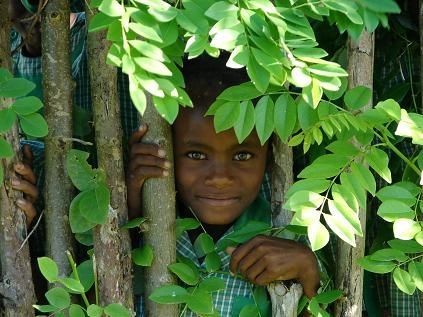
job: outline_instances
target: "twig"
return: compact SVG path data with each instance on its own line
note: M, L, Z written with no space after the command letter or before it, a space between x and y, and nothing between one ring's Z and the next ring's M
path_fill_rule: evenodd
M34 233L38 226L44 213L44 210L43 210L40 215L36 223L32 229L26 237L22 243L20 247L17 252L18 254L24 246L25 244L29 239L33 233Z

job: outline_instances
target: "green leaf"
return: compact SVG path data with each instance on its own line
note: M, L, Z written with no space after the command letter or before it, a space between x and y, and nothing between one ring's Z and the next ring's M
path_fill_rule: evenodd
M106 177L97 171L94 171L88 163L87 160L89 156L89 153L83 151L72 149L67 156L66 161L66 166L68 175L71 179L73 184L81 191L84 191L95 188L98 182Z
M14 156L14 152L12 147L4 138L0 137L0 159L3 158L10 158Z
M322 248L329 242L329 238L330 236L328 231L324 225L319 222L316 222L307 227L307 235L310 241L311 247L313 251L314 251L318 250Z
M249 56L249 51L247 47L243 45L239 45L234 48L226 64L226 66L230 68L237 69L242 68L248 64Z
M299 190L292 194L284 205L284 208L295 211L299 211L303 209L315 209L322 204L324 200L323 196L308 190Z
M363 232L361 226L360 220L358 216L358 210L355 210L349 206L345 199L338 193L334 190L332 190L332 194L333 200L329 200L328 204L331 214L336 217L341 218L345 220L354 228L355 234L360 235L358 236L363 236Z
M304 134L302 133L300 133L296 135L292 137L291 137L288 143L288 146L295 147L293 146L297 146L303 142L304 138Z
M388 245L392 248L394 248L402 251L405 253L422 253L423 251L423 245L421 245L415 241L414 240L410 240L408 241L395 239L393 240L388 241Z
M330 181L329 180L321 179L304 179L296 182L290 187L285 195L288 198L296 192L301 190L314 192L315 193L321 193L328 189L330 185Z
M420 224L417 222L411 219L398 219L394 221L393 230L395 238L397 238L403 240L410 240L414 238L417 233L421 232L422 229Z
M220 49L228 51L233 50L241 41L240 39L244 34L237 30L231 29L225 29L220 31L214 35L210 44L211 47Z
M10 98L16 98L21 97L26 95L30 92L35 88L35 84L28 80L23 78L13 78L6 81L0 82L0 95L1 97Z
M208 277L200 282L199 287L199 289L204 290L202 291L210 292L210 293L225 289L226 285L225 281L220 278L214 277Z
M198 270L194 270L189 266L183 263L173 263L168 266L168 269L176 275L178 276L178 278L186 284L191 286L195 285L199 282L199 278L200 278Z
M126 308L120 304L116 303L113 303L108 305L104 308L104 312L107 316L114 317L131 317L132 315L130 311Z
M77 270L80 281L84 288L85 293L86 292L91 288L94 283L94 278L93 261L91 260L86 260L77 266ZM76 276L72 273L71 277L76 278Z
M367 8L373 11L381 13L399 13L402 11L401 10L397 3L393 0L362 0L363 5Z
M172 124L176 118L178 114L179 109L179 105L177 101L173 98L166 96L163 98L159 98L155 96L153 96L153 101L157 111L158 111L161 116L169 122L169 124Z
M100 12L96 14L95 14L90 21L89 25L88 32L94 32L102 30L107 28L111 23L115 21L115 18L105 14L101 12Z
M409 273L406 271L398 267L394 270L393 275L393 279L398 288L405 293L409 295L413 294L416 288L416 286Z
M230 87L224 90L217 98L217 99L221 99L229 101L239 101L250 100L259 97L261 94L261 92L257 90L253 83L249 82L247 82L239 85Z
M275 127L276 132L282 141L286 143L293 132L297 122L297 107L294 100L290 95L291 94L286 93L279 96L275 103L274 121Z
M43 104L39 98L32 96L28 96L30 97L25 97L17 99L12 105L11 108L19 115L28 115L36 112L43 107Z
M363 267L366 270L370 272L381 274L392 272L395 269L396 265L394 262L390 261L378 261L372 260L370 256L365 256L357 261L359 265Z
M150 73L159 75L164 76L172 76L172 73L170 69L163 63L157 60L147 57L135 57L134 60L136 64L146 71Z
M142 117L146 109L147 105L147 101L146 96L144 92L135 81L137 81L136 80L130 77L129 88L130 96L133 103L135 107Z
M45 293L45 296L50 304L60 309L62 309L66 308L71 304L70 300L70 296L68 292L67 293L64 289L57 287L50 289L49 291Z
M58 273L59 273L57 264L51 259L47 257L41 257L37 259L38 265L39 268L42 274L46 279L47 281L51 283L55 282L58 278Z
M163 50L158 47L157 46L146 41L136 40L131 40L127 42L140 53L145 56L158 61L163 62L170 62L169 58L166 55L163 51Z
M49 312L47 313L53 312L57 310L58 310L58 308L54 306L50 305L33 305L33 307L39 311L44 313L45 312Z
M59 278L58 281L68 289L73 292L80 294L84 293L84 287L79 280L72 278Z
M144 245L144 246L132 250L132 256L133 262L137 265L147 267L151 266L152 263L154 258L153 250L151 246L149 245Z
M212 296L210 293L197 289L197 290L187 298L187 305L189 309L190 309L194 312L201 315L204 314L212 314L213 312L213 301Z
M332 215L327 214L323 214L327 224L334 233L344 241L354 247L356 246L355 237L354 235L355 231L349 223L349 222L344 219L336 217Z
M251 80L255 86L261 93L265 93L269 85L270 79L270 75L268 71L261 66L260 66L256 60L253 56L250 56L247 66L247 72Z
M360 164L354 163L352 163L350 167L351 172L350 174L352 178L357 180L366 190L374 196L375 195L376 187L376 182L373 175L369 170L369 169Z
M226 102L221 105L217 110L215 114L214 121L214 126L217 133L221 132L230 128L234 126L237 121L240 114L240 102Z
M363 86L357 86L346 92L344 96L344 101L348 109L353 110L359 109L370 103L372 96L372 91L370 88Z
M239 315L239 317L256 317L260 316L260 313L258 308L255 304L251 304L243 307Z
M129 221L124 225L121 226L122 229L128 229L140 227L141 225L147 221L147 219L143 217L138 217Z
M16 119L16 115L14 111L10 108L0 109L0 133L4 133L10 130L12 127Z
M87 220L82 214L81 211L80 206L80 202L84 195L84 192L83 192L79 194L72 200L70 207L69 216L69 221L71 229L73 233L82 233L87 231L94 227L96 224Z
M93 233L91 228L90 230L80 233L75 233L75 237L76 241L85 246L92 247L93 245ZM85 218L84 219L85 221Z
M315 109L318 105L322 97L323 93L322 87L316 79L313 79L310 85L304 87L302 93L302 97L311 107Z
M314 297L317 302L321 304L327 305L332 303L343 296L343 295L342 291L338 290L329 290L331 291L326 291L317 295Z
M94 304L90 304L87 309L87 313L89 317L101 317L103 313L103 308Z
M110 198L110 192L106 185L99 184L96 188L83 192L81 199L79 202L79 208L82 216L92 223L99 224L105 224L109 210Z
M376 261L393 261L393 260L401 262L408 261L409 257L405 255L405 253L399 250L390 248L385 248L387 249L381 249L370 255L370 259Z
M304 99L300 98L298 102L297 108L298 114L298 121L300 125L300 127L304 130L306 130L311 127L316 123L319 121L318 115L317 111L310 106Z
M209 234L205 233L201 233L196 239L194 243L194 247L197 255L201 257L213 251L215 246L213 240Z
M159 22L164 22L162 23L168 22L174 19L175 19L178 14L178 10L176 8L169 5L170 6L168 6L164 8L157 8L151 7L148 9L148 13L149 13Z
M322 76L329 77L344 77L348 76L348 74L345 70L341 68L341 66L335 63L327 63L323 64L315 64L308 67L307 70L311 73Z
M341 85L337 91L331 91L325 90L324 92L326 96L327 96L329 100L336 100L343 96L346 90L348 85L348 81L345 77L341 77L340 79L341 81Z
M241 143L249 136L252 131L254 127L255 121L255 114L254 107L251 101L249 100L240 103L239 108L239 115L234 125L234 129L239 143Z
M4 68L0 68L0 83L2 83L13 78L13 75L9 72L10 71Z
M397 200L411 207L412 206L416 203L416 197L407 189L403 187L396 184L393 185L384 187L379 190L376 194L377 198L379 198L382 202L388 200L392 199Z
M163 43L162 35L160 34L161 32L154 26L141 23L136 23L131 22L129 25L130 30L131 30L137 34L144 38L149 39L158 43Z
M185 231L195 229L199 227L201 225L200 224L197 219L191 218L185 218L181 219L176 219L176 237L179 238L182 234Z
M103 0L100 6L99 5L99 10L105 14L111 17L117 17L122 16L125 12L125 10L123 6L116 0Z
M220 269L221 265L221 259L217 252L214 251L207 254L204 261L206 266L206 270L209 272L214 272Z
M342 2L334 0L325 0L325 6L332 10L338 11L346 15L351 22L355 24L362 24L363 22L360 15L358 14L357 9L358 9L355 3L353 2L346 2L342 1Z
M383 110L388 116L395 120L399 121L401 118L401 109L400 105L394 100L392 99L388 99L378 103L375 107L375 108Z
M84 311L81 306L75 304L71 304L70 308L69 309L69 317L84 317L87 315L85 315Z
M28 115L23 116L19 116L20 125L24 133L30 136L37 137L43 137L47 135L48 133L48 127L46 122L42 116L37 113L33 113Z
M310 85L312 81L312 78L311 78L309 73L304 68L294 67L291 71L290 81L294 86L302 88Z
M407 205L402 202L395 200L385 200L379 207L377 214L385 220L389 222L392 222L398 219L402 218L413 219L415 215L414 211Z
M391 183L392 179L391 178L391 173L388 166L389 162L389 158L387 154L383 151L375 147L371 147L370 151L365 155L366 159L369 164L383 179L389 183Z
M178 304L187 302L188 293L186 289L176 285L167 285L156 288L149 297L149 299L157 303L162 304Z
M408 267L410 275L416 286L420 291L423 291L423 263L422 263L411 261Z
M208 17L217 21L230 16L236 16L239 9L239 8L230 3L226 1L218 1L211 5L204 14Z
M268 96L263 96L257 103L255 108L256 128L257 133L259 138L262 145L267 141L272 134L274 129L274 104L272 99Z

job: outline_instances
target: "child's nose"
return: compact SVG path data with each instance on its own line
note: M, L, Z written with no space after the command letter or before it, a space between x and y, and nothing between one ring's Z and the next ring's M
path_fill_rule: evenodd
M205 184L208 186L212 186L220 189L223 188L233 185L234 181L233 173L231 171L230 165L224 162L216 162L210 166L209 172L207 176L206 175Z

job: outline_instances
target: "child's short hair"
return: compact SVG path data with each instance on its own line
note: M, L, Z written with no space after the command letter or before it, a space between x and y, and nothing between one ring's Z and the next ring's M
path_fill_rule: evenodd
M227 67L226 63L229 57L228 53L221 53L219 57L217 58L210 57L209 55L205 54L193 59L185 59L183 65L182 71L185 80L186 90L192 100L195 107L204 107L208 108L222 91L231 86L238 85L249 80L249 79L244 67L243 69L232 69Z

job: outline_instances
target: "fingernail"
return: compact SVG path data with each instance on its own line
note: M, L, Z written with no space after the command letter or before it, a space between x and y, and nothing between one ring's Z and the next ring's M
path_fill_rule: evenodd
M171 163L168 161L167 160L164 164L165 169L166 168L170 168L171 167Z
M146 129L146 125L143 123L141 123L138 129L140 131L144 131Z
M235 275L230 269L229 272L231 276L235 276Z
M20 183L21 182L17 179L12 179L12 185L19 185Z
M158 151L158 155L159 157L163 157L164 158L166 154L166 153L163 149L159 149Z
M25 203L23 199L19 199L18 198L17 203L19 206L23 206L24 204Z
M163 176L168 176L169 174L169 172L167 171L163 171Z
M22 165L24 164L18 163L17 162L16 167L18 170L22 170L24 166Z

